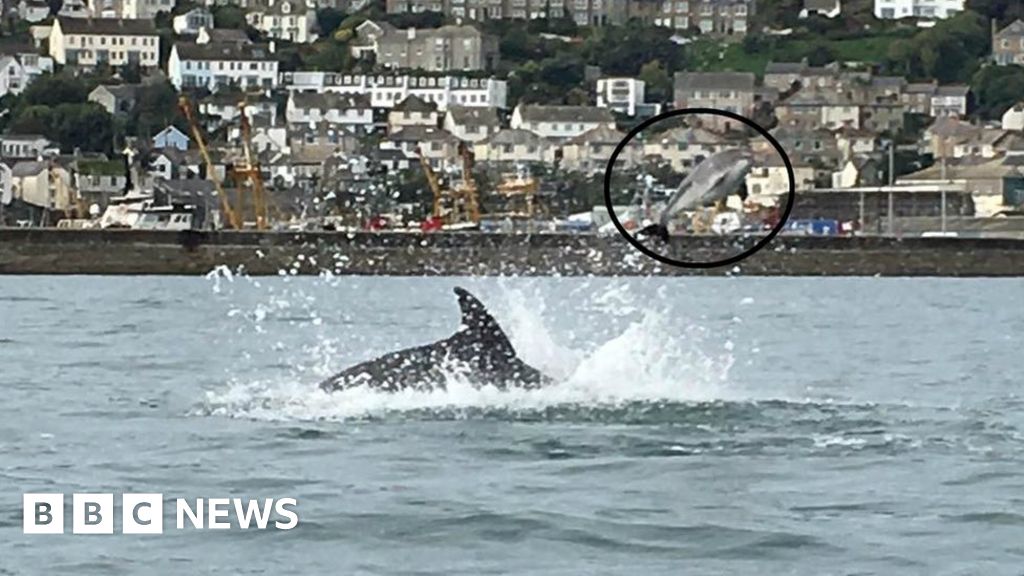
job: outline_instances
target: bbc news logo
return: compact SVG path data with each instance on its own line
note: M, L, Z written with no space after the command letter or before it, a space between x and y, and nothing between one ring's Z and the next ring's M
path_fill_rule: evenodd
M174 527L178 530L191 529L268 529L289 530L298 526L297 502L295 498L265 499L219 498L197 498L193 500L177 498L174 505L175 517ZM114 534L116 512L113 493L76 493L72 495L71 522L73 534ZM157 493L133 494L121 494L120 532L124 534L162 534L164 530L164 495ZM65 495L60 493L24 493L23 498L23 534L63 534L65 530Z

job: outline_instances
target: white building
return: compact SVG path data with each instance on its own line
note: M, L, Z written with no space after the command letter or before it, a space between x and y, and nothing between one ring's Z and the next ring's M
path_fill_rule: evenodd
M159 38L152 20L57 18L51 28L49 40L49 54L58 64L91 67L105 63L115 67L133 64L145 68L157 67L159 60Z
M168 62L168 76L172 84L177 88L205 87L213 91L221 88L234 86L244 89L272 89L277 87L278 73L278 62L267 47L261 45L209 44L199 44L179 42L172 49Z
M967 110L969 87L965 85L947 85L937 87L930 100L931 113L932 117L948 116L965 117Z
M526 105L520 104L513 111L510 123L510 128L528 130L542 137L557 140L569 140L602 126L612 129L616 128L615 119L609 110L587 106L560 106Z
M175 33L179 35L198 35L201 29L212 29L214 26L214 20L213 15L208 8L201 7L196 7L183 14L178 15L173 18L172 25Z
M6 159L10 159L14 158L19 159L29 158L33 159L43 155L49 150L54 149L54 144L43 136L35 134L5 134L0 139L0 156Z
M874 14L878 19L920 18L927 19L944 19L964 10L965 0L874 0Z
M254 28L264 33L271 38L285 40L297 43L312 43L318 38L315 32L316 18L315 5L308 3L304 0L269 0L264 7L251 8L247 11L246 18L247 23Z
M8 94L18 94L39 75L53 72L53 58L32 53L19 53L0 56L0 96Z
M89 16L97 18L154 19L159 12L171 13L176 4L176 0L92 0L88 1Z
M305 124L325 122L342 127L350 131L362 130L367 132L373 129L373 110L365 96L353 94L317 93L292 93L289 97L286 108L286 119L289 124Z
M326 72L287 72L282 75L282 84L291 92L323 91L353 94L366 94L370 99L371 107L379 109L390 109L410 95L415 95L427 102L434 102L440 111L445 111L450 106L506 108L507 96L507 85L505 81L492 78L440 77L436 76L343 74Z
M50 8L48 3L44 0L21 0L18 5L18 17L22 20L32 23L40 22L46 19L50 16Z
M636 115L638 105L644 104L645 98L645 82L634 78L602 78L597 81L597 107L608 108L631 117Z
M1024 103L1018 103L1008 109L1001 117L1001 126L1003 130L1020 131L1024 131Z
M175 5L175 0L122 0L122 8L121 17L135 19L154 19L158 13L163 12L170 13L173 9Z

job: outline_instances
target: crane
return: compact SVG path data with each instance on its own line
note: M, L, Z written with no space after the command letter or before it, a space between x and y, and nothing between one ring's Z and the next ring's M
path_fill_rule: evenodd
M472 166L473 158L471 150L461 141L458 146L458 152L462 160L461 181L455 186L454 210L461 210L463 214L457 214L458 219L479 225L480 216L477 187L472 175Z
M459 153L461 160L461 180L452 188L442 187L436 174L418 147L416 151L433 197L432 217L428 223L424 225L424 230L433 230L446 226L454 226L479 225L480 217L479 204L477 198L477 188L471 174L472 156L468 148L460 144Z
M190 128L207 168L207 176L214 184L220 199L221 210L229 227L233 229L238 230L242 228L242 223L237 212L232 208L231 203L215 170L197 122L193 113L191 102L187 96L181 95L178 101L178 105L189 124Z
M255 225L258 230L264 230L268 228L267 206L261 172L258 162L254 161L251 149L251 128L246 112L246 103L243 99L238 105L240 113L241 137L244 156L244 163L234 165L233 173L239 192L246 187L251 187L255 216Z
M439 181L430 164L423 155L419 147L417 146L416 151L418 157L429 187L433 195L432 218L438 223L442 222L443 215L442 212L442 199L444 194Z

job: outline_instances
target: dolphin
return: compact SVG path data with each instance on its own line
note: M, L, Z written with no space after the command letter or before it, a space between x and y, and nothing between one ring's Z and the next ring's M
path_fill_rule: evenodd
M668 227L671 220L683 211L694 210L718 204L720 209L724 208L724 202L728 196L735 193L744 201L748 196L743 182L755 164L751 150L740 148L720 151L705 159L685 177L677 189L669 198L661 214L658 222L650 225L639 231L637 235L654 236L665 242L669 241Z
M476 297L462 287L454 287L461 312L461 325L452 336L436 342L392 352L349 368L320 383L319 387L328 393L359 386L364 386L387 392L395 392L407 389L423 390L444 389L446 369L454 369L465 375L475 387L491 385L500 389L517 388L533 389L553 383L552 379L521 360L499 324Z

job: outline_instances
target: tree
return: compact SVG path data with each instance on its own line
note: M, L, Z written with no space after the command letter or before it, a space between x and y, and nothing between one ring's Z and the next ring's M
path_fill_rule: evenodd
M352 66L352 57L346 44L332 41L318 42L316 45L316 51L304 59L304 66L310 68L320 71L326 71L341 72L350 71Z
M399 28L437 28L441 26L445 23L445 18L443 12L426 11L422 12L391 13L382 15L381 19Z
M641 67L637 78L641 80L645 83L645 96L652 101L657 102L667 102L673 100L673 84L671 78L660 61L656 59L645 64Z
M54 107L38 105L29 106L21 110L12 121L9 127L12 131L26 133L39 133L56 142L67 152L79 147L82 151L101 152L111 152L112 145L113 125L111 116L99 104L91 103L63 103Z
M321 8L316 11L316 18L318 27L320 31L321 35L325 36L329 35L339 28L341 24L345 19L345 14L339 10L330 7L326 8Z
M20 101L35 105L54 106L63 103L85 102L89 91L83 79L66 73L42 75L29 84L21 94Z
M998 119L1008 108L1024 99L1024 67L1013 65L1009 66L987 66L978 71L972 79L971 86L976 105L976 113L985 119Z
M236 5L228 5L215 6L212 10L215 28L245 29L247 25L245 17L246 13L244 9Z
M136 100L136 104L129 117L125 128L129 134L142 138L149 138L167 126L173 124L187 133L188 126L178 109L178 94L172 85L165 81L161 83L147 84L140 87Z
M914 79L935 79L942 83L967 82L977 69L979 60L987 54L990 48L987 24L984 18L975 13L967 11L940 22L932 28L924 30L910 39L897 41L889 49L887 67L895 73L902 73Z
M657 59L669 68L669 73L681 69L685 63L685 49L671 40L673 32L665 27L645 25L634 20L623 26L607 26L600 29L585 41L582 50L586 63L600 66L607 74L632 76L637 74L642 64Z

